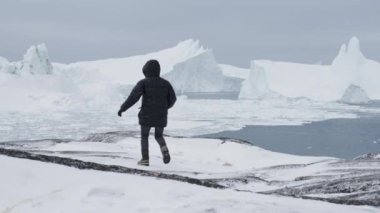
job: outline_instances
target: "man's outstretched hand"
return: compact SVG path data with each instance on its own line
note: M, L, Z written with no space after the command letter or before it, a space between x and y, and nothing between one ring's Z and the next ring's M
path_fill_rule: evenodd
M122 111L120 110L119 109L118 113L117 113L119 117L122 117Z

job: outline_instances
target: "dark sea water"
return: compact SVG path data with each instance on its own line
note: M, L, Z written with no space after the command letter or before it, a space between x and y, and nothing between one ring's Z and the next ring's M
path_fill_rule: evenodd
M329 156L350 159L363 154L370 153L376 153L380 152L380 116L364 116L354 119L335 119L311 123L300 126L247 126L240 130L236 131L225 131L213 134L203 135L202 137L218 138L222 137L240 139L247 141L257 146L273 151L299 155L324 156Z

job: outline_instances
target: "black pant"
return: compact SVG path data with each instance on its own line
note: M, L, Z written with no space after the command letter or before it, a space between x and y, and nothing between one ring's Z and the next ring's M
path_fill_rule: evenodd
M145 126L141 126L141 144L142 158L145 159L149 159L149 141L148 143L149 134L151 127ZM166 146L166 144L165 140L163 136L164 127L155 127L155 138L158 143L160 146L161 149L164 146Z

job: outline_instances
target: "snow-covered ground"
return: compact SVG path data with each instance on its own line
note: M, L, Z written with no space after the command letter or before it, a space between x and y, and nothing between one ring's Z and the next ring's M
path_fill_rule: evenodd
M84 171L57 165L0 156L1 169L8 172L2 174L2 182L0 186L1 191L7 193L1 193L0 208L1 212L39 212L158 212L268 212L376 212L376 209L369 207L355 207L332 204L316 201L301 201L297 199L275 196L271 196L240 192L232 190L223 190L213 189L167 180L158 180L154 178L94 171Z
M379 161L361 161L361 164L348 163L338 166L341 161L337 159L324 157L303 157L271 152L254 146L234 141L223 141L215 139L179 138L166 137L172 156L172 163L163 165L157 144L152 141L150 145L151 165L147 167L136 166L136 161L140 158L139 139L133 132L116 132L114 133L92 135L85 141L51 141L3 143L2 147L25 151L39 155L57 156L62 158L77 159L87 162L94 162L104 165L118 165L123 167L140 169L165 174L172 174L212 181L226 187L225 189L216 189L163 178L144 177L139 175L123 174L93 170L79 170L49 163L0 156L0 163L2 170L0 186L0 196L0 209L4 212L120 212L199 212L351 212L378 212L376 207L338 205L320 201L312 201L313 197L323 197L323 187L320 187L320 196L314 194L304 199L280 196L273 190L284 190L288 188L316 184L322 181L338 180L345 175L359 176L366 174L379 175ZM334 192L329 192L330 197L338 197L379 190L378 180L374 179L363 183L368 188L342 184L341 189ZM350 168L353 171L361 171L360 175L347 172ZM369 196L367 200L374 200L375 196ZM352 191L344 191L345 188Z

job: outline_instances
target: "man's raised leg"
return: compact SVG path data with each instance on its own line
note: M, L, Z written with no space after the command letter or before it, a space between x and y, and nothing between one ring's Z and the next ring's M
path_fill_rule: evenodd
M170 156L168 148L166 144L166 142L163 136L164 127L155 127L155 138L156 140L160 146L163 158L164 163L166 164L170 162Z

